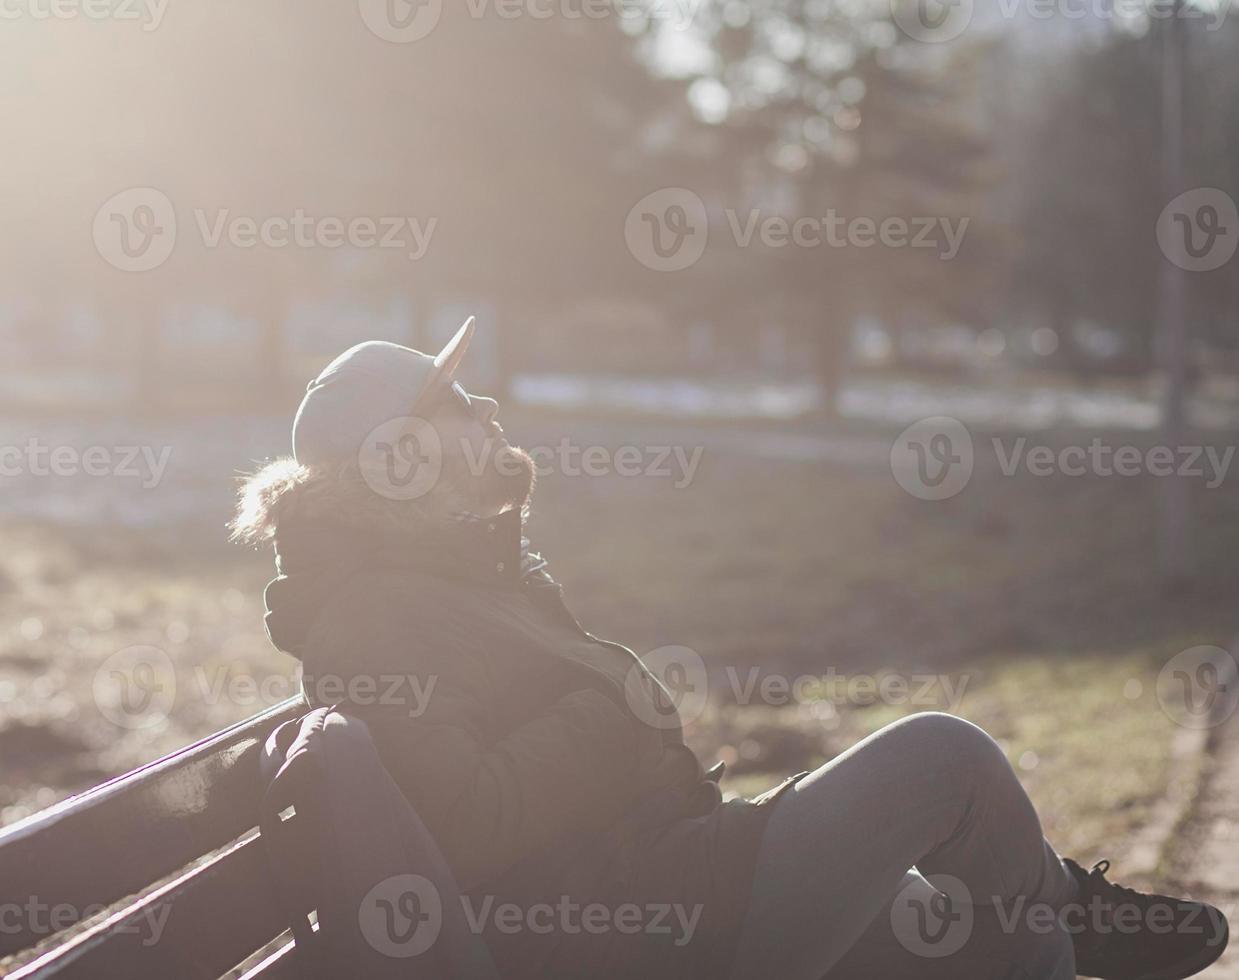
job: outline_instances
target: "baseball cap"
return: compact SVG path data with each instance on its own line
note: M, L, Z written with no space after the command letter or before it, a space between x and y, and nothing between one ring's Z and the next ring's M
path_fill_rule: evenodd
M382 341L367 341L350 348L334 359L308 386L292 425L292 448L296 461L308 466L337 464L357 456L366 437L377 427L397 417L415 417L433 403L438 395L450 386L474 332L475 318L470 316L436 356L396 344Z

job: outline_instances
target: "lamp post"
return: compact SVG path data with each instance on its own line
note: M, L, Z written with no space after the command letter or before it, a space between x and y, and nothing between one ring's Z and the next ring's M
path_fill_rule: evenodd
M1186 432L1185 401L1187 344L1185 314L1185 272L1174 262L1162 260L1158 283L1158 324L1165 382L1162 407L1162 432L1165 445L1173 448L1182 445ZM1163 186L1165 199L1169 201L1184 191L1183 114L1184 33L1183 0L1175 0L1173 12L1166 25L1162 56L1162 102ZM1171 474L1160 482L1159 550L1163 578L1171 588L1183 583L1191 573L1190 520L1186 483L1182 477Z

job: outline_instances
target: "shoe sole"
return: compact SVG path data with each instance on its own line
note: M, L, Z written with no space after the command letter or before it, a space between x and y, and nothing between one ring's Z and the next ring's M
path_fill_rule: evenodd
M1191 960L1183 962L1158 973L1144 974L1135 980L1186 980L1202 971L1217 961L1226 950L1229 939L1229 926L1223 918L1223 934L1219 943L1207 947Z

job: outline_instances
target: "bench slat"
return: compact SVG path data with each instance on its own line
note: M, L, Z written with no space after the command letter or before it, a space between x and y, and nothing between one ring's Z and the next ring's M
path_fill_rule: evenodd
M308 710L301 698L293 698L185 749L65 801L0 831L0 878L7 902L38 902L40 907L67 906L79 919L93 907L106 906L139 892L244 834L256 824L258 807L258 755L272 728ZM0 959L47 938L33 928L40 922L24 921L19 931L0 930Z
M60 980L148 977L175 977L187 980L215 980L285 931L287 924L272 890L262 843L255 831L226 848L207 861L67 939L67 941L8 975L13 980L35 977L54 977Z
M263 980L304 980L304 971L299 970L295 953L295 945L289 935L286 942L269 955L240 975L238 980L254 980L259 977Z
M229 980L297 980L305 980L304 970L300 969L296 956L296 948L290 931L285 931L262 954L251 957L251 962L229 974Z

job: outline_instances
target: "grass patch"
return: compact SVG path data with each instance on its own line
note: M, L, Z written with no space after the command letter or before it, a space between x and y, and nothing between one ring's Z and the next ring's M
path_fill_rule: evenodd
M587 628L643 651L676 643L698 649L714 673L753 668L793 676L837 669L842 677L937 674L968 683L957 710L998 737L1034 798L1056 845L1079 858L1122 857L1123 843L1167 787L1171 723L1155 704L1154 684L1160 665L1188 645L1229 641L1238 576L1239 498L1229 484L1195 497L1200 578L1192 592L1168 597L1157 584L1154 536L1156 481L1007 477L981 467L964 494L937 504L911 499L885 471L815 464L773 463L707 452L692 486L676 490L670 481L550 476L539 489L531 532ZM9 524L0 571L0 822L8 822L254 713L291 690L295 662L270 648L262 629L261 588L271 573L269 554L224 548L218 526L130 532ZM863 705L831 698L796 707L736 706L720 695L688 734L703 759L725 758L733 771L724 788L744 794L764 789L784 774L817 766L901 714L948 704ZM138 642L160 646L176 664L177 696L171 716L150 729L124 730L106 721L92 700L93 673L113 651ZM234 677L252 681L253 696L237 697Z
M1128 843L1168 784L1173 723L1157 704L1154 687L1162 661L1153 651L1136 651L1120 655L1098 652L1073 657L1064 663L1038 656L989 657L944 676L948 684L936 684L936 704L916 694L921 678L906 686L917 703L861 705L842 700L846 680L814 699L791 707L712 706L690 730L690 741L704 759L723 758L732 774L724 785L732 795L747 796L764 790L790 772L818 766L901 716L928 710L949 710L983 727L997 739L1038 808L1048 836L1060 850L1082 861L1109 857L1120 861ZM852 676L852 691L871 691L883 677ZM945 696L947 685L961 697Z

